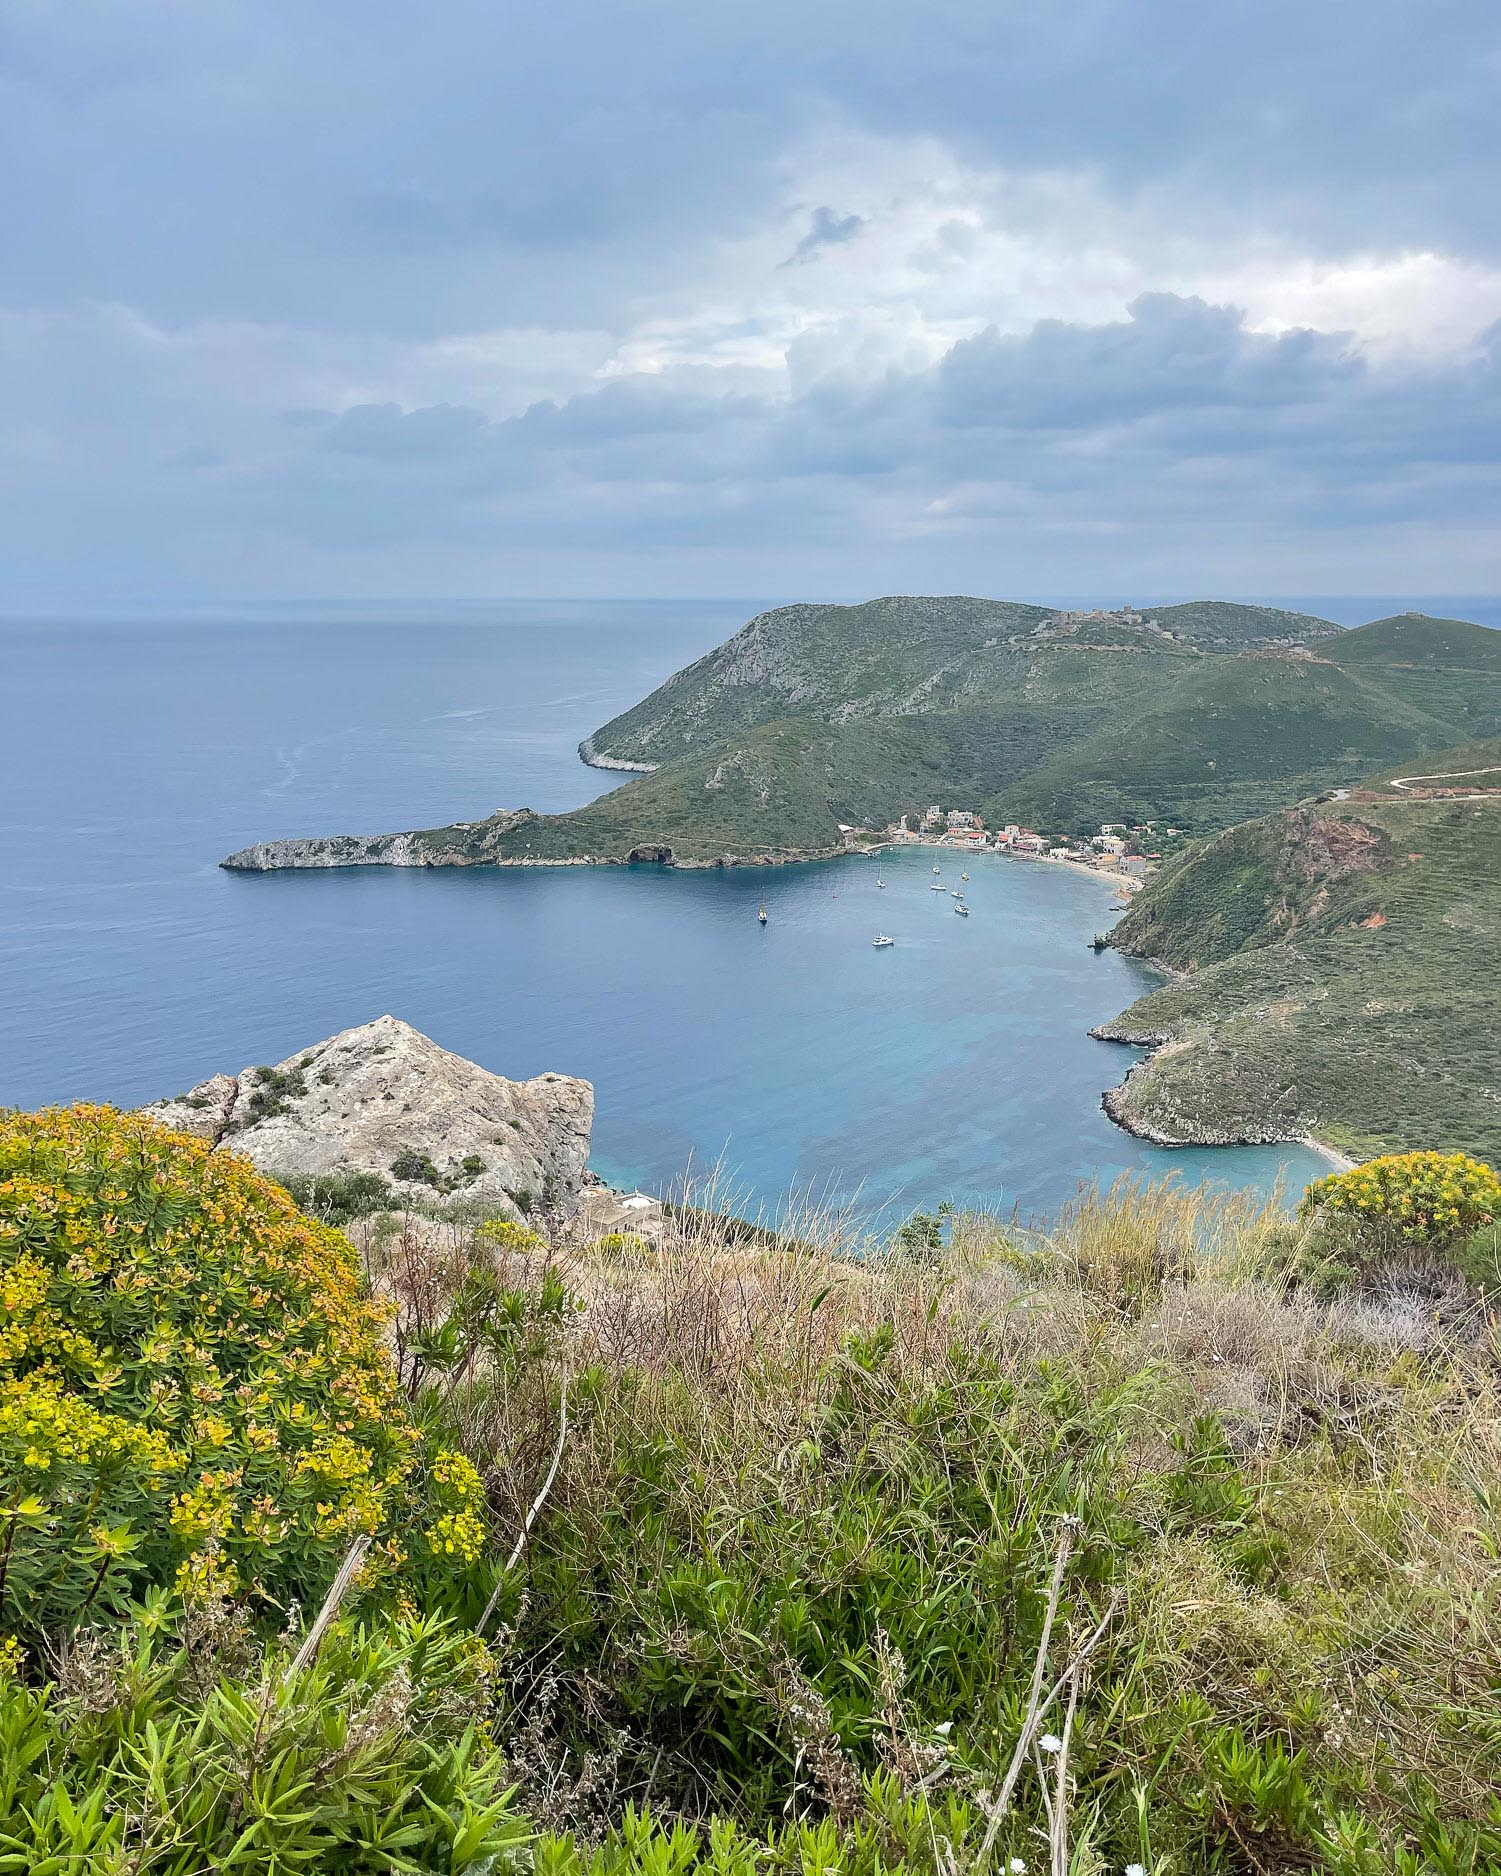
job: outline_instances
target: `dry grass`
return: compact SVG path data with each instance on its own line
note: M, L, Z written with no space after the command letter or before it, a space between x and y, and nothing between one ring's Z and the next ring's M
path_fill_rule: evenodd
M1083 1193L1046 1237L991 1218L959 1218L936 1260L876 1251L843 1219L802 1210L778 1241L703 1209L677 1212L656 1242L602 1248L569 1238L498 1261L500 1285L533 1296L547 1270L573 1300L494 1384L450 1395L464 1446L484 1464L503 1557L556 1453L559 1393L567 1383L570 1425L557 1477L521 1568L541 1600L508 1616L522 1662L514 1697L550 1815L599 1836L608 1820L568 1810L581 1787L679 1808L735 1810L753 1824L768 1796L706 1782L711 1750L620 1688L681 1687L671 1700L718 1700L702 1727L755 1726L784 1743L790 1786L849 1809L852 1740L889 1765L894 1722L849 1717L887 1669L777 1638L791 1597L859 1626L863 1597L879 1624L898 1620L903 1546L924 1559L913 1597L972 1599L977 1568L999 1586L952 1665L916 1677L907 1732L927 1746L935 1718L953 1719L971 1784L994 1780L1011 1752L1058 1515L1074 1492L1086 1513L1091 1590L1077 1584L1057 1648L1077 1646L1112 1587L1124 1601L1080 1704L1068 1779L1075 1810L1126 1856L1119 1804L1136 1784L1153 1792L1156 1838L1196 1869L1190 1792L1218 1780L1215 1740L1308 1754L1319 1783L1379 1833L1408 1830L1425 1803L1461 1833L1482 1828L1501 1745L1501 1394L1494 1332L1396 1291L1319 1301L1273 1272L1298 1265L1303 1232L1273 1206L1133 1183ZM1228 1869L1307 1867L1310 1825L1259 1813L1244 1791L1224 1785L1221 1824L1251 1846ZM418 1247L398 1234L385 1269L402 1296L454 1295L472 1250L461 1231ZM709 1617L664 1585L693 1577L693 1557L712 1560L754 1615ZM909 1628L899 1650L921 1661L926 1632ZM1009 1556L1010 1579L982 1558Z

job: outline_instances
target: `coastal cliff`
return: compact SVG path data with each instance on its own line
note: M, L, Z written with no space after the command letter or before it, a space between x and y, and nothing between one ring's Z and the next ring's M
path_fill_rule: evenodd
M594 1101L590 1082L553 1073L512 1082L444 1049L404 1021L385 1015L310 1046L276 1064L211 1076L184 1094L155 1103L144 1111L168 1126L245 1154L261 1169L278 1176L371 1174L386 1182L399 1197L463 1196L526 1215L539 1206L564 1217L576 1210L588 1160Z

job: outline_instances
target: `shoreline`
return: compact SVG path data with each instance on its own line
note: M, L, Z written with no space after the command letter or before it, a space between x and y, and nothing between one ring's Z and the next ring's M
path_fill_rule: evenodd
M630 773L652 773L661 765L650 762L642 762L600 754L594 750L592 738L585 738L577 747L577 754L583 764L600 771Z
M1087 1031L1093 1039L1148 1051L1141 1060L1132 1064L1120 1081L1101 1093L1100 1106L1112 1123L1131 1136L1165 1148L1186 1147L1240 1147L1297 1144L1323 1158L1336 1173L1353 1170L1360 1162L1310 1133L1244 1132L1214 1137L1203 1135L1192 1137L1170 1136L1130 1113L1125 1104L1126 1091L1133 1077L1147 1069L1163 1050L1175 1046L1172 1038L1158 1033L1131 1035L1105 1034L1106 1025L1099 1025Z
M1125 893L1132 894L1140 891L1146 882L1146 876L1130 875L1111 869L1095 867L1070 859L1058 860L1049 855L990 845L970 846L917 836L903 839L890 838L856 850L873 852L914 847L937 849L950 853L967 853L1030 863L1040 863L1066 868L1081 876L1102 881Z

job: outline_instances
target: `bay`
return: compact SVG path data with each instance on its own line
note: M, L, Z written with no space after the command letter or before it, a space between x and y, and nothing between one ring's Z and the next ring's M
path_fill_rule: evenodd
M697 873L644 868L227 875L216 862L255 838L429 825L509 806L567 809L616 784L576 761L578 739L734 629L754 602L517 602L458 610L372 609L353 621L312 612L234 623L0 626L0 1102L26 1107L86 1097L133 1105L225 1069L277 1058L388 1009L453 1049L513 1077L556 1068L596 1083L595 1167L610 1181L660 1191L717 1163L741 1210L774 1209L792 1189L893 1214L950 1200L1036 1215L1055 1212L1084 1179L1126 1172L1297 1192L1324 1164L1303 1148L1159 1149L1124 1135L1100 1112L1099 1097L1137 1055L1086 1035L1154 981L1140 964L1086 946L1109 916L1109 887L1058 867L987 856L968 861L970 919L957 919L924 851L818 866Z

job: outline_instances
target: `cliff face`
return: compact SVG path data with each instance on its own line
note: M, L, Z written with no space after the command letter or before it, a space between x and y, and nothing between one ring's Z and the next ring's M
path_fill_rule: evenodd
M374 1172L406 1198L465 1197L507 1207L520 1214L544 1204L570 1215L576 1207L588 1156L593 1114L593 1087L586 1081L551 1073L521 1082L508 1080L442 1048L404 1022L387 1014L301 1051L277 1065L212 1076L185 1094L155 1104L145 1111L165 1124L230 1147L273 1175Z

